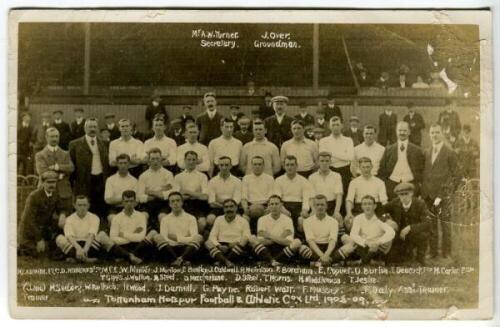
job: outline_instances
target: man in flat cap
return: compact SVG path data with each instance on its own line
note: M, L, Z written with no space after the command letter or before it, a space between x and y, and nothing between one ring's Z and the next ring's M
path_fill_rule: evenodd
M83 117L84 112L82 108L75 108L74 111L75 119L71 122L70 126L72 135L71 139L73 140L83 136L85 135L85 131L84 127L85 121L84 115Z
M271 100L275 114L265 119L264 123L267 130L267 139L272 143L273 143L280 149L283 143L293 137L291 130L291 124L294 119L286 114L287 107L289 100L286 96L279 95L272 98Z
M115 122L115 115L112 113L109 113L105 114L105 119L106 129L109 131L110 135L110 141L116 140L116 139L120 138L121 135L118 127L116 123Z
M207 147L210 141L220 136L221 134L220 124L223 116L217 112L217 107L216 96L214 92L206 92L203 97L203 101L206 111L198 116L196 119L196 123L200 131L199 142Z
M414 259L414 251L416 248L416 259L421 265L425 265L425 252L426 252L431 224L430 214L424 201L414 195L415 191L414 184L404 182L399 184L394 188L394 192L398 197L383 206L383 212L390 216L388 221L385 222L395 228L396 234L389 257L393 262L400 262Z
M350 117L349 122L349 127L344 129L343 131L343 135L347 137L350 137L353 141L354 146L356 146L363 142L363 132L361 128L359 128L359 118L354 115Z
M68 150L68 145L72 138L72 135L71 130L69 124L65 122L62 119L63 113L61 110L57 110L53 112L53 120L54 118L52 125L54 127L58 130L60 135L60 139L59 144L62 149L66 151Z
M58 225L63 226L66 214L61 207L61 203L56 190L56 184L58 180L58 174L53 171L46 171L40 175L42 186L35 190L28 196L21 218L19 225L18 250L19 255L24 255L37 257L46 254L50 254L49 247L55 242L52 242L59 230Z

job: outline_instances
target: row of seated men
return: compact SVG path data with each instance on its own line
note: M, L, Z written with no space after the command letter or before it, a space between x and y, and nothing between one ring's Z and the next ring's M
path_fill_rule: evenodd
M443 141L442 125L432 125L429 130L432 147L425 151L409 141L410 130L408 122L399 122L396 126L397 142L385 148L376 142L376 129L372 126L364 126L364 143L354 147L352 138L342 135L342 122L336 115L330 119L331 134L315 142L304 137L304 123L298 119L291 123L292 138L283 142L280 152L277 146L267 140L268 131L264 122L255 120L252 127L254 140L244 145L232 136L234 121L223 119L220 128L222 135L210 141L208 147L198 142L199 128L194 122L186 124L186 142L177 148L175 142L164 135L165 125L161 116L153 119L155 137L143 143L131 137L131 125L129 120L120 120L121 137L111 143L108 151L97 137L97 122L94 118L85 120L85 136L70 142L69 154L58 147L58 130L49 128L46 133L48 146L36 155L36 164L39 175L52 169L58 173L57 193L66 203L66 210L71 210L73 196L83 194L90 198L91 210L100 217L110 216L121 210L121 193L136 186L137 197L142 209L155 218L167 211L166 200L170 192L179 190L199 212L193 212L199 218L199 227L202 232L222 210L224 199L231 198L241 205L245 215L253 222L271 194L282 196L286 213L297 223L310 214L310 199L317 194L325 194L336 220L349 220L360 211L362 196L371 194L380 205L395 197L393 187L402 182L411 182L427 205L440 218L433 221L431 251L433 258L439 255L438 223L443 222L442 256L447 257L451 254L450 216L449 211L450 199L461 178L461 174L455 152ZM286 103L285 97L274 97L277 112ZM112 168L119 172L112 175Z
M315 266L338 264L344 264L349 258L365 264L378 264L385 265L387 261L394 263L416 259L420 264L424 264L431 218L423 201L414 196L414 186L409 183L400 183L394 190L398 197L382 207L383 212L388 213L389 218L376 214L377 201L373 196L365 195L361 200L361 213L343 223L330 215L326 196L319 194L312 198L312 212L300 225L300 232L291 217L284 213L282 197L273 194L268 198L265 210L258 219L256 228L252 228L248 216L240 215L237 202L230 197L222 202L221 214L217 216L206 238L199 230L196 216L189 213L188 201L179 191L169 192L167 199L170 213L158 216L158 224L150 223L154 218L147 213L136 210L137 196L134 190L126 190L121 195L122 210L112 217L109 231L101 230L103 220L89 211L90 205L89 199L83 195L76 196L74 203L74 212L66 217L60 210L56 189L57 173L49 171L42 175L42 187L30 194L21 222L19 248L20 254L38 255L49 252L55 253L69 261L94 262L100 259L123 259L135 264L153 260L169 263L175 266L187 265L203 256L202 249L217 263L232 267L235 263L256 260L267 262L273 266L289 263L308 263Z

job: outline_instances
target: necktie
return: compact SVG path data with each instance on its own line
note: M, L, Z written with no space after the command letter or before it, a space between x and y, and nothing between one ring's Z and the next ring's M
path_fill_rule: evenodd
M405 149L405 145L403 144L401 144L400 149L400 150L402 153Z
M90 142L93 147L95 144L95 140L93 139L91 139Z

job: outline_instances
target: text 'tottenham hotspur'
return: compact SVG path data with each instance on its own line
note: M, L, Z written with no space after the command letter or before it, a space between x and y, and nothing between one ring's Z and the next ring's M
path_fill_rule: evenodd
M200 46L203 48L231 48L229 49L239 48L240 34L239 32L229 32L217 30L209 30L197 29L192 31L191 38L196 39L200 39ZM269 48L292 49L296 49L301 48L300 44L294 40L292 34L290 33L271 31L264 31L258 39L253 40L251 44L255 48Z

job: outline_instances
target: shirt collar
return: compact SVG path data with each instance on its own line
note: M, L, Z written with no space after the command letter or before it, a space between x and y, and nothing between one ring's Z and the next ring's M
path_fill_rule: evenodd
M85 135L85 137L88 143L89 143L93 140L94 141L96 141L96 137L94 137L96 136L92 137L88 135Z
M59 146L51 146L47 144L47 148L52 152L53 152L57 151L58 147Z
M53 193L51 193L47 192L45 188L44 187L44 192L47 198L48 198L52 197Z
M385 110L385 114L390 116L391 114L392 116L392 110Z
M77 124L81 124L83 120L83 118L76 118L76 120Z
M402 207L405 209L409 209L410 208L412 204L412 200L410 200L409 204L406 205L402 203Z
M62 123L62 119L58 119L54 120L55 123L58 124Z
M440 151L443 145L443 142L439 142L438 144L433 144L433 149L437 149L438 153Z
M207 109L206 112L209 117L212 118L216 115L217 111L215 108L213 111L211 111Z
M115 124L116 123L110 123L112 124L107 124L108 129L110 129L114 128Z
M405 146L405 150L407 148L408 144L409 139L408 141L408 139L404 141L398 140L398 147L399 147L403 144Z

